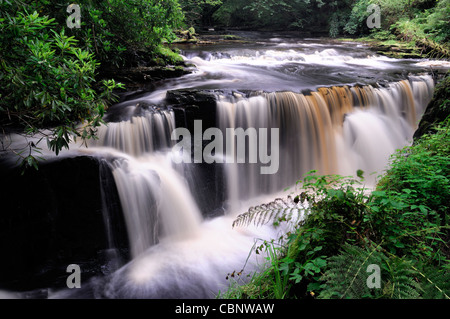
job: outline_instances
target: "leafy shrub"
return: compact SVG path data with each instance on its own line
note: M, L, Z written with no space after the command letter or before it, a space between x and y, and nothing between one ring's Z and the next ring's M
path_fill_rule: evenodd
M138 52L143 49L153 52L164 42L170 42L176 39L174 30L182 26L184 16L177 0L158 1L154 0L121 0L99 1L83 0L79 2L82 12L82 28L70 30L82 39L83 43L88 47L90 51L95 53L99 60L105 65L124 66Z
M66 29L66 34L77 38L79 47L95 54L96 59L104 66L125 66L132 60L136 58L136 54L144 49L151 52L163 42L170 42L176 39L174 30L183 26L184 15L177 0L168 0L164 1L154 0L111 0L107 1L93 0L80 0L76 2L80 7L81 13L81 28ZM23 4L18 0L12 0L13 4L30 12L36 11L41 15L51 17L56 23L51 27L58 32L66 25L66 20L69 15L66 10L69 3L64 1L55 1L39 0Z
M221 0L178 0L181 6L185 15L186 24L190 27L197 25L206 25L210 26L212 21L211 20L212 16L217 9L222 5L223 1Z
M284 204L277 204L261 205L238 217L232 226L243 225L254 222L258 225L273 220L276 226L285 220L294 224L294 230L279 238L277 242L266 242L255 248L255 254L262 250L269 254L269 267L264 273L263 278L257 275L252 278L251 282L241 287L234 287L233 293L250 298L255 297L249 293L257 291L264 298L281 298L306 297L307 291L314 291L322 287L320 279L327 266L327 258L338 253L342 245L347 241L355 243L362 240L361 220L367 211L364 201L367 197L364 192L364 188L355 187L359 182L352 178L339 176L320 176L314 175L315 171L311 171L303 180L298 182L304 191L293 199L294 205L289 200ZM268 283L263 291L254 289L260 282ZM305 218L299 220L295 217L303 210L307 212Z
M373 195L372 208L378 221L379 232L384 238L389 237L392 244L398 248L403 249L418 257L430 258L437 261L445 257L440 253L449 237L448 228L446 232L442 232L442 227L448 227L450 206L450 188L449 184L450 172L450 139L449 119L437 128L437 133L423 136L415 145L398 151L392 158L391 167L379 182L378 189ZM409 240L407 242L400 240L400 238ZM393 251L397 250L393 247L389 248Z
M428 39L445 46L444 50L448 51L448 42L450 38L450 0L439 0L435 7L422 11L417 12L411 17L406 17L400 18L392 24L392 27L400 37L409 40L419 40Z
M366 298L377 299L381 298L400 299L415 299L420 296L419 289L419 284L415 279L417 274L412 267L411 262L395 257L388 258L379 247L362 248L354 245L345 244L340 254L330 257L328 263L329 267L321 279L325 282L323 289L320 294L320 299L329 299L334 298L361 299ZM367 269L371 270L370 266L379 266L380 276L379 288L368 284L369 279Z
M424 136L412 146L399 151L392 156L390 168L381 179L376 190L371 192L358 185L362 182L353 178L337 176L317 176L313 170L300 181L302 192L292 201L305 209L305 218L299 221L292 219L292 210L301 208L287 205L288 209L282 205L275 215L273 205L261 205L238 217L234 223L241 225L254 221L258 225L274 219L276 225L287 220L294 222L294 230L289 232L277 242L266 242L255 248L255 252L263 250L269 253L268 265L262 274L254 274L249 282L242 286L235 284L225 296L245 298L306 298L312 296L322 298L418 298L422 297L449 298L450 288L448 283L450 258L448 245L449 239L449 173L450 167L449 124L449 119L436 129L436 134ZM378 290L370 290L366 283L368 276L366 271L368 264L377 264L381 270L382 287ZM357 175L362 179L362 172L358 171Z
M366 20L370 14L367 11L367 9L370 4L370 0L360 0L355 3L349 16L348 22L345 25L343 29L345 32L352 35L357 34L367 34L369 30L368 29L366 24Z
M0 85L2 86L0 106L0 121L5 129L12 127L23 129L25 134L41 133L42 137L37 144L31 141L23 151L9 150L17 153L25 166L37 166L37 160L34 153L39 151L38 144L43 139L47 140L49 148L57 154L64 148L68 148L71 140L78 137L83 140L95 137L96 128L100 123L109 102L113 101L113 90L123 86L112 80L103 80L97 84L96 77L101 63L103 70L109 66L130 66L142 60L159 61L163 64L176 64L182 61L181 57L161 45L175 39L174 29L181 26L184 17L177 0L158 1L154 0L99 1L95 0L81 0L77 2L81 11L81 28L66 29L67 10L68 2L40 0L30 2L23 2L19 0L0 1L0 40L3 50L0 55Z
M108 102L112 97L112 91L121 86L112 80L104 80L98 91L94 90L95 74L98 63L94 58L93 54L77 46L77 39L67 36L63 28L60 32L54 31L55 21L47 16L41 16L36 12L30 14L14 10L12 6L3 2L0 24L1 33L0 38L1 47L9 49L2 51L0 85L2 89L0 104L0 120L3 127L14 126L22 127L27 135L40 132L47 141L49 148L58 154L61 149L67 148L70 140L79 137L84 140L95 136L95 127L100 125ZM36 144L30 142L28 155L19 154L24 160L22 164L36 167L37 161L31 151L38 148ZM84 128L79 128L80 123L84 123ZM50 132L44 132L43 128L48 128Z

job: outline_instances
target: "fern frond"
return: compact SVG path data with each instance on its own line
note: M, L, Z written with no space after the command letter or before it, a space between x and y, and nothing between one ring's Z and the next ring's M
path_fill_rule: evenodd
M238 216L233 222L232 227L247 226L252 223L257 226L260 226L266 224L270 221L275 222L281 220L294 220L299 221L302 217L302 213L304 208L300 202L295 202L290 196L286 199L279 198L270 203L252 207L246 212Z
M364 266L364 270L367 269L368 265L372 264L374 263L368 263L369 260L372 256L377 250L378 246L369 253L367 255L367 252L361 248L357 246L350 246L347 252L349 252L353 251L353 255L356 256L361 256L361 259L365 254L365 256L364 260L360 264L359 268L357 268L351 281L347 289L344 293L342 297L346 297L345 296L350 287L351 288L358 291L360 296L362 291L364 291L359 284L355 284L355 282L358 278L359 282L361 278L361 272ZM367 273L362 276L366 278L366 282L365 284L367 287ZM384 257L384 255L379 255L381 262L382 257ZM353 268L349 268L349 270L351 269Z
M413 266L411 261L394 256L389 258L383 252L376 248L365 249L360 247L346 244L341 254L328 258L328 269L321 278L325 283L325 289L321 292L320 297L324 299L335 298L348 298L352 299L373 298L414 299L421 298L421 284L417 279L418 273ZM376 265L380 267L380 288L369 287L368 283L368 279L370 275L367 271L369 265Z
M417 272L415 271L411 261L407 260L394 256L388 260L386 265L386 269L389 273L389 281L393 285L388 289L384 289L385 297L393 299L416 299L420 298L420 283L416 280Z
M441 270L433 268L428 268L426 271L422 272L416 269L422 279L422 288L423 292L422 296L426 299L450 299L450 269L445 269Z
M329 258L328 263L329 268L325 273L322 278L326 283L326 287L321 293L320 297L324 299L335 298L342 298L359 299L369 297L373 298L378 297L380 291L369 288L367 284L368 275L366 271L369 265L374 264L381 265L386 257L376 249L367 250L357 246L346 244L341 254Z

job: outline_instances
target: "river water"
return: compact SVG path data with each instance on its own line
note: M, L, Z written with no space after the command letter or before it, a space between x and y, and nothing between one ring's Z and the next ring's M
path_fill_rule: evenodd
M431 72L433 68L446 69L450 68L450 63L441 61L436 64L429 60L417 59L396 59L376 54L367 45L357 42L342 42L325 39L301 39L281 34L270 34L254 32L238 32L237 36L242 36L246 43L217 43L210 45L177 45L187 61L195 65L194 72L181 78L163 81L157 84L156 90L133 95L136 97L116 106L121 109L126 105L134 105L140 101L157 104L164 98L167 90L190 88L199 89L261 90L270 92L277 91L307 92L324 86L345 85L386 85L387 83L406 79L408 75L423 72Z
M191 74L157 83L154 90L129 94L127 99L111 107L105 118L115 120L100 129L98 141L83 149L66 152L65 156L88 155L107 158L117 186L128 231L132 259L108 276L94 278L82 284L82 289L49 290L49 298L212 298L230 284L226 274L245 268L246 275L264 265L264 256L250 254L253 245L265 239L277 238L289 225L274 229L269 223L263 226L232 227L233 220L252 206L267 203L278 197L285 198L295 191L294 183L310 170L317 170L321 173L352 175L359 169L375 177L367 179L367 187L371 186L387 166L390 154L410 143L419 120L432 96L435 84L426 60L400 60L377 55L363 44L314 39L302 39L271 34L245 33L247 43L180 46L184 59L195 66ZM174 112L163 104L167 91L177 89L202 89L216 91L217 109L216 130L208 132L215 138L215 153L207 153L224 173L224 190L223 215L211 217L203 212L192 182L202 177L192 170L189 160L180 161L180 149L189 145L172 138L176 129ZM231 136L232 142L220 144L239 129L246 132L249 143L242 145ZM152 106L143 114L136 115L136 105L143 102ZM239 157L240 150L247 154Z

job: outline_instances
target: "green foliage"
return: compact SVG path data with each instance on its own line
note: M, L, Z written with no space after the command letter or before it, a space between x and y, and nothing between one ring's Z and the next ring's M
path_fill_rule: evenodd
M310 206L310 212L303 226L313 229L320 229L321 235L321 240L327 242L328 253L335 253L345 241L359 242L361 238L361 234L370 231L363 228L360 222L365 219L368 212L368 208L366 204L367 195L364 187L355 187L362 182L349 177L335 176L320 176L314 175L315 171L311 171L304 179L302 183L302 187L307 193L305 197Z
M229 290L219 295L220 298L261 299L283 299L288 298L292 294L291 290L298 284L311 279L312 278L319 279L323 270L327 265L326 256L320 254L322 247L314 247L314 249L307 251L307 245L303 245L299 247L292 244L293 237L290 233L287 238L280 237L278 242L273 241L265 241L261 244L254 247L254 252L259 255L263 254L266 258L266 263L261 272L248 275L249 281L242 279L244 268L238 273L234 272L227 278L238 279L233 281ZM295 257L298 252L303 250L306 254L306 258L301 261Z
M340 21L339 16L337 13L334 13L331 17L330 21L329 34L330 36L334 38L338 36L339 32L340 23L338 22Z
M0 41L3 48L9 48L1 52L0 77L0 84L2 88L0 103L0 120L5 128L9 125L22 127L26 134L41 133L47 141L49 148L57 154L62 148L67 148L71 140L79 137L84 140L95 136L95 127L100 125L108 102L112 97L112 91L121 86L112 80L104 80L98 90L94 90L95 72L98 64L92 53L77 46L78 42L73 36L68 36L63 27L59 32L55 31L55 20L46 16L40 16L37 12L15 11L12 5L2 3L0 26L1 32ZM24 160L22 164L36 167L36 160L33 156L32 149L37 149L37 145L29 143L30 151L27 156L18 153ZM79 128L80 123L84 124L83 128ZM49 128L44 133L43 128Z
M450 4L449 0L430 1L424 0L393 0L358 0L353 5L346 24L343 29L346 33L354 35L365 35L372 33L375 38L382 38L383 41L386 37L392 39L393 34L399 35L409 41L419 38L423 39L428 38L438 43L447 43L449 39ZM367 28L366 21L370 14L367 9L370 4L375 4L379 6L381 10L381 29L371 29Z
M22 165L37 167L40 149L39 142L46 140L49 148L57 154L64 148L68 148L70 141L80 137L83 141L94 137L108 104L114 99L113 90L124 87L113 80L99 80L98 71L111 66L117 67L136 64L136 57L162 64L180 64L182 60L180 56L167 48L163 47L164 43L172 41L176 38L173 30L182 26L184 16L177 0L160 1L156 0L135 0L117 1L81 0L77 2L81 10L81 28L66 28L68 2L40 0L30 2L12 1L0 1L0 41L3 48L9 48L0 52L0 83L2 87L0 105L0 121L6 130L10 127L21 128L26 136L39 134L43 137L36 142L30 142L22 151L9 149L17 154L22 160Z
M223 1L221 0L181 0L179 1L186 18L186 23L189 27L201 25L208 25L208 26L212 24L212 16L217 9L222 5Z
M391 159L391 167L386 175L380 182L380 190L399 191L407 189L411 189L416 190L408 197L413 199L415 204L427 204L430 209L438 212L445 213L449 207L450 191L448 180L450 169L450 131L449 127L450 118L435 127L436 133L425 135L412 146L398 151Z
M450 39L450 0L440 0L437 4L433 9L429 11L430 13L427 17L426 15L427 11L425 11L426 23L424 23L423 29L426 34L432 36L436 42L441 43L447 43ZM420 17L416 18L420 20Z
M244 298L307 298L312 296L322 298L449 298L448 270L449 260L449 180L449 119L436 128L435 134L424 136L412 146L399 151L393 155L390 169L381 179L376 190L370 192L362 187L358 187L362 181L362 171L357 172L358 179L339 176L317 176L313 170L299 182L302 192L291 201L276 200L277 204L261 205L238 217L235 225L247 225L252 222L257 225L265 224L272 219L277 226L282 221L290 222L293 228L276 242L266 242L254 248L254 253L266 252L268 262L263 271L252 275L250 281L242 285L234 284L224 296ZM380 288L368 285L370 264L380 268ZM299 213L301 206L305 211L303 219L290 219L292 207Z
M420 279L422 295L423 299L450 299L450 270L447 263L447 267L443 269L438 269L434 267L428 267L422 271L414 268L418 274L418 278Z
M420 298L431 299L449 299L450 287L449 279L450 273L448 269L427 265L425 270L418 269L413 261L405 258L401 258L383 251L380 246L363 248L346 244L339 255L332 256L328 260L328 268L321 279L324 283L319 298L324 299L336 298L361 299L365 298L374 299L416 299ZM368 282L373 284L373 278L369 277L374 274L371 265L380 268L379 287L368 286Z
M275 25L282 28L287 27L300 27L305 23L304 14L306 12L309 1L282 1L272 0L270 1L252 1L247 8L251 12L257 17L257 23L264 27L270 24Z
M373 299L385 298L394 299L415 299L420 297L419 291L420 286L416 279L417 274L413 269L410 261L405 260L394 257L388 258L378 247L372 248L363 248L353 245L346 244L343 248L340 254L329 258L329 267L321 279L325 282L323 289L320 294L320 299L329 299L333 298L348 299L362 299L366 298ZM376 279L371 278L370 275L376 274L374 270L376 266L380 270L379 287L369 285L375 283Z
M288 200L278 199L268 204L265 204L250 208L247 212L238 216L234 221L232 226L234 227L245 226L253 223L258 226L268 223L270 221L275 221L277 224L278 222L294 218L298 219L301 218L301 213L304 208L289 197Z
M81 14L81 28L66 29L66 34L77 38L79 47L95 54L96 59L104 66L125 66L141 49L151 52L162 43L176 40L174 30L183 27L184 15L177 0L167 0L163 1L155 0L111 0L107 1L93 0L81 0L76 2L80 6ZM17 4L18 8L23 7L29 12L37 11L41 15L45 15L54 19L53 29L58 32L66 25L66 20L69 15L66 10L69 2L59 0L52 2L44 0L35 1L25 4L17 0L12 2Z
M77 36L83 44L89 51L94 52L102 64L120 66L125 65L130 58L142 49L152 52L163 42L170 42L176 39L174 31L182 26L184 15L177 0L160 1L156 0L111 0L107 1L89 0L82 0L78 2L81 9L81 29L71 29L72 34Z
M357 34L364 34L369 32L367 26L366 21L370 14L367 11L367 9L370 4L370 0L358 0L353 6L347 22L343 28L345 32L352 35Z
M156 62L158 58L162 60L162 64L165 65L177 65L183 62L183 60L181 56L167 47L163 45L158 45L154 50L152 54Z
M340 34L360 35L377 34L382 31L391 34L416 34L425 39L427 38L440 44L448 43L450 14L450 0L355 0L336 1L332 0L265 0L261 1L239 0L181 0L182 7L186 13L189 25L199 25L210 26L214 24L224 27L231 27L273 30L297 30L308 31L314 34L327 33L332 37L336 37ZM369 29L366 22L368 17L374 12L367 11L370 4L378 5L381 10L381 29Z
M309 0L266 0L262 1L238 0L224 0L222 6L214 13L213 17L216 23L223 26L236 26L250 28L281 30L301 30L310 31L319 29L325 31L332 27L331 34L334 35L333 31L342 26L346 15L342 13L349 11L351 1Z
M369 34L371 30L367 26L366 21L372 12L367 12L368 7L373 4L379 6L381 11L381 26L382 30L389 30L392 25L402 18L409 18L413 11L410 0L358 0L353 6L347 23L344 28L344 31L350 34L355 34L359 35L364 34ZM372 31L380 31L376 29Z
M409 41L413 41L417 42L417 45L421 46L426 53L433 57L444 57L448 58L450 55L450 48L448 44L450 37L450 0L439 0L435 7L422 11L416 12L413 17L407 17L399 18L391 27L394 33L398 35L402 39Z
M247 27L251 25L255 25L255 19L254 11L250 10L249 6L253 2L249 0L225 0L221 6L216 10L212 16L215 23L226 27L239 25L241 27Z
M327 257L337 253L346 240L356 242L361 240L359 226L356 220L365 214L366 208L362 202L365 197L363 188L354 188L359 182L351 178L339 176L316 176L314 170L305 176L304 180L298 182L304 191L293 199L289 199L285 201L279 200L269 204L251 208L248 212L237 217L233 225L247 225L252 222L257 225L265 224L272 219L276 227L282 222L287 222L294 225L294 230L279 238L277 246L266 242L254 249L257 254L263 251L268 254L269 266L264 272L264 278L255 275L250 282L242 287L234 287L235 294L249 298L255 297L250 292L259 294L264 298L282 298L305 297L307 291L313 291L322 287L320 279L327 266ZM253 287L262 283L272 283L265 286L263 290L258 290ZM307 210L306 218L300 218L302 210Z
M440 252L448 239L448 232L442 232L442 227L448 227L448 223L450 207L450 188L449 184L450 168L450 138L449 120L437 127L437 133L423 136L415 145L398 151L392 158L391 167L379 182L378 190L372 193L372 207L374 223L379 235L384 238L389 238L391 245L387 247L393 252L398 251L415 255L419 258L428 258L439 261L444 258Z

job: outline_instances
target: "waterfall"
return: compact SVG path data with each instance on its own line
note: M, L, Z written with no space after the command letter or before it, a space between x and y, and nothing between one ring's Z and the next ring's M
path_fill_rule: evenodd
M111 298L210 298L229 284L225 277L226 273L240 269L245 263L247 271L254 271L261 266L265 256L248 255L258 238L262 241L280 237L280 230L269 226L235 229L231 227L233 219L251 206L273 200L284 188L292 186L306 172L315 169L324 174L340 174L351 175L361 168L367 175L373 172L381 173L387 164L389 155L409 142L421 115L434 90L432 77L423 76L389 84L385 87L362 86L324 87L308 94L285 91L218 94L216 104L218 130L225 133L215 135L224 137L227 153L214 155L218 168L224 168L228 203L226 215L204 220L194 196L192 181L203 176L194 174L199 167L191 170L189 165L174 161L174 146L170 132L176 128L172 110L153 110L121 122L110 123L100 129L99 139L94 144L105 153L116 183L128 231L132 260L113 274L102 287L102 295ZM261 174L275 155L279 155L275 174ZM231 129L241 129L241 136L230 134ZM182 171L191 173L188 184ZM258 149L259 158L252 154Z
M372 86L337 87L321 88L307 95L293 92L254 92L246 95L235 93L228 95L219 95L217 103L217 121L222 132L229 128L242 128L246 130L250 128L279 128L279 171L274 174L263 175L259 173L261 163L227 163L225 167L229 204L234 207L239 201L263 194L269 194L291 186L310 170L316 170L321 174L355 175L357 169L364 170L368 183L375 182L371 174L381 174L395 150L404 146L411 140L421 115L432 96L435 84L430 76L417 76L410 79L392 83L385 87L376 88ZM252 151L247 147L247 153Z
M152 153L158 150L168 148L172 146L170 136L175 127L175 121L173 112L166 110L147 110L143 115L130 117L131 119L118 122L111 122L105 125L100 126L97 135L98 139L91 142L91 146L111 147L133 156L140 156L147 153Z
M108 272L112 272L118 269L122 264L122 257L118 249L119 245L117 235L117 225L113 225L122 219L116 217L118 213L116 206L115 208L111 203L115 202L112 197L114 193L113 185L110 179L112 178L109 163L104 159L99 159L99 165L100 187L102 206L102 212L107 239L108 249L105 251L107 264L106 267Z
M396 150L411 143L414 131L434 91L434 78L423 73L433 72L437 79L450 65L441 62L386 58L377 54L363 44L289 37L269 40L264 36L253 43L184 46L182 54L193 73L170 79L146 79L145 89L121 94L119 102L110 107L94 139L87 140L88 148L83 147L85 141L73 141L69 150L64 149L57 155L45 146L45 136L51 136L51 130L31 136L13 133L10 137L0 131L0 143L5 151L12 150L11 155L0 154L0 160L12 168L28 152L30 145L39 145L43 150L35 154L46 159L58 160L64 157L91 156L99 159L100 197L108 246L97 254L106 254L107 265L99 258L102 273L88 281L83 273L82 289L69 289L53 297L80 297L120 298L212 298L229 287L228 273L244 271L240 280L260 268L267 260L264 254L254 254L254 249L266 241L277 240L290 226L283 222L279 228L271 225L233 227L233 222L238 215L298 191L296 184L308 171L315 170L320 174L354 175L358 169L364 171L365 187L373 186L389 165L389 158ZM36 266L58 283L65 273L59 257ZM32 206L16 204L25 214L10 216L33 216L22 229L35 226L34 217L27 209ZM80 223L74 223L73 230L80 232ZM61 179L57 185L75 184ZM57 200L52 193L42 197ZM45 239L52 236L43 229ZM33 258L35 252L24 252ZM40 200L44 216L46 209ZM47 189L41 188L34 195Z
M357 169L363 170L369 183L374 181L373 173L380 174L386 166L390 155L398 148L405 146L411 138L424 108L433 95L434 83L430 76L417 76L410 79L392 83L385 87L362 86L324 87L308 94L289 92L251 92L245 95L235 92L230 95L217 95L217 126L225 139L227 154L215 154L215 159L226 158L220 162L225 172L227 211L238 212L239 203L263 195L274 194L294 185L307 171L316 170L322 174L354 175ZM185 177L186 171L191 184L199 176L192 176L191 164L174 163L173 158L171 134L175 129L175 120L173 111L169 109L151 109L124 121L108 123L99 129L98 139L91 145L114 149L109 164L112 169L127 226L132 257L136 257L166 238L187 238L197 234L202 218L198 203L194 199L195 186L187 184ZM276 172L262 175L262 168L267 167L269 155L277 158ZM245 141L228 134L230 129L242 129ZM259 155L267 153L267 157L252 156L259 147ZM280 148L275 155L274 145ZM271 129L278 129L276 135ZM244 148L239 142L245 143Z
M195 236L201 219L201 214L197 205L190 194L188 186L171 162L170 157L166 151L170 149L172 142L169 136L175 127L174 116L173 112L169 110L146 110L142 116L134 116L127 120L109 123L99 128L98 139L91 142L92 147L102 148L104 154L104 148L111 148L106 154L117 188L127 228L132 259L136 257L152 246L167 238L174 239L185 239L190 236Z
M158 243L161 239L168 238L172 239L176 238L183 239L196 235L201 219L201 214L185 182L173 167L165 155L159 154L154 154L138 160L124 157L114 160L112 164L114 176L117 186L128 229L132 257L136 257L150 247Z

